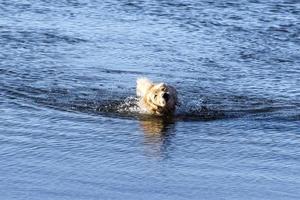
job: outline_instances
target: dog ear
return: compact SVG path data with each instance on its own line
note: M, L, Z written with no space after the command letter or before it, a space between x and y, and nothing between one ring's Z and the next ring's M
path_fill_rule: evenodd
M174 95L175 105L180 106L180 103L178 99L178 95L177 91L173 86L169 86L169 89L172 93Z
M137 96L141 97L145 95L148 90L153 86L153 83L148 79L144 77L142 78L138 78L137 81L137 85L136 92Z

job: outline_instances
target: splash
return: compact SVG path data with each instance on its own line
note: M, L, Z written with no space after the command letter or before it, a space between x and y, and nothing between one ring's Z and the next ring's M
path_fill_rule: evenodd
M178 107L175 113L172 117L175 119L187 120L191 119L192 120L207 120L218 119L224 117L224 113L223 113L215 108L211 105L206 104L203 99L199 99L198 101L195 100L186 102L182 101ZM111 103L107 105L105 105L106 108L110 107L109 109L105 109L106 111L113 112L119 114L131 116L132 115L139 117L152 117L147 114L147 111L139 106L139 99L136 97L130 96L121 101L117 103ZM104 109L99 109L102 110Z
M139 106L138 104L139 100L138 98L131 96L129 97L128 97L118 105L116 111L119 113L132 113L134 114L143 113L143 111Z

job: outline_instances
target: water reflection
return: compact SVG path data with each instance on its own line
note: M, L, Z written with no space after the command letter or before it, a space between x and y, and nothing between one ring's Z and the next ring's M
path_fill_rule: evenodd
M140 122L139 120L141 130L144 132L144 143L146 154L152 157L162 158L166 158L170 149L171 144L171 140L174 135L175 131L175 122L173 118L150 117L148 118L140 118Z

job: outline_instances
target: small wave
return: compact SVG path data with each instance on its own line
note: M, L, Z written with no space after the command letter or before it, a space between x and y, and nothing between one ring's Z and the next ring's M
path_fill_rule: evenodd
M26 31L22 30L19 31L11 30L7 28L9 30L0 31L0 37L1 35L0 43L7 44L13 43L17 43L21 45L28 44L39 44L37 45L46 44L63 43L70 44L74 44L83 42L87 42L87 40L69 35L65 35L51 30L30 30Z
M34 103L48 108L71 112L76 112L87 113L95 115L102 115L112 117L119 117L131 119L146 119L157 118L157 116L151 116L138 106L139 99L134 96L121 97L111 96L111 92L101 89L96 90L89 88L71 90L64 88L36 88L31 86L20 87L4 85L1 89L3 94L11 101L14 101L15 99L25 101L30 104ZM252 117L257 119L264 118L276 118L291 120L299 120L299 105L291 102L278 102L270 100L257 98L252 98L245 96L228 96L221 99L214 97L205 97L192 100L192 99L183 97L174 115L166 118L172 118L172 121L203 121L229 119L244 117Z

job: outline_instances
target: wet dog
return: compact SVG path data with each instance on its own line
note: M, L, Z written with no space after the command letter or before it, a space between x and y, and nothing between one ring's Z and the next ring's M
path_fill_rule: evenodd
M137 95L140 99L139 101L139 105L142 110L146 111L146 113L151 114L162 116L163 115L169 115L173 114L176 108L177 103L178 105L177 93L176 89L173 87L164 83L160 83L156 84L151 82L149 79L145 78L141 78L137 79L137 87L136 89Z

